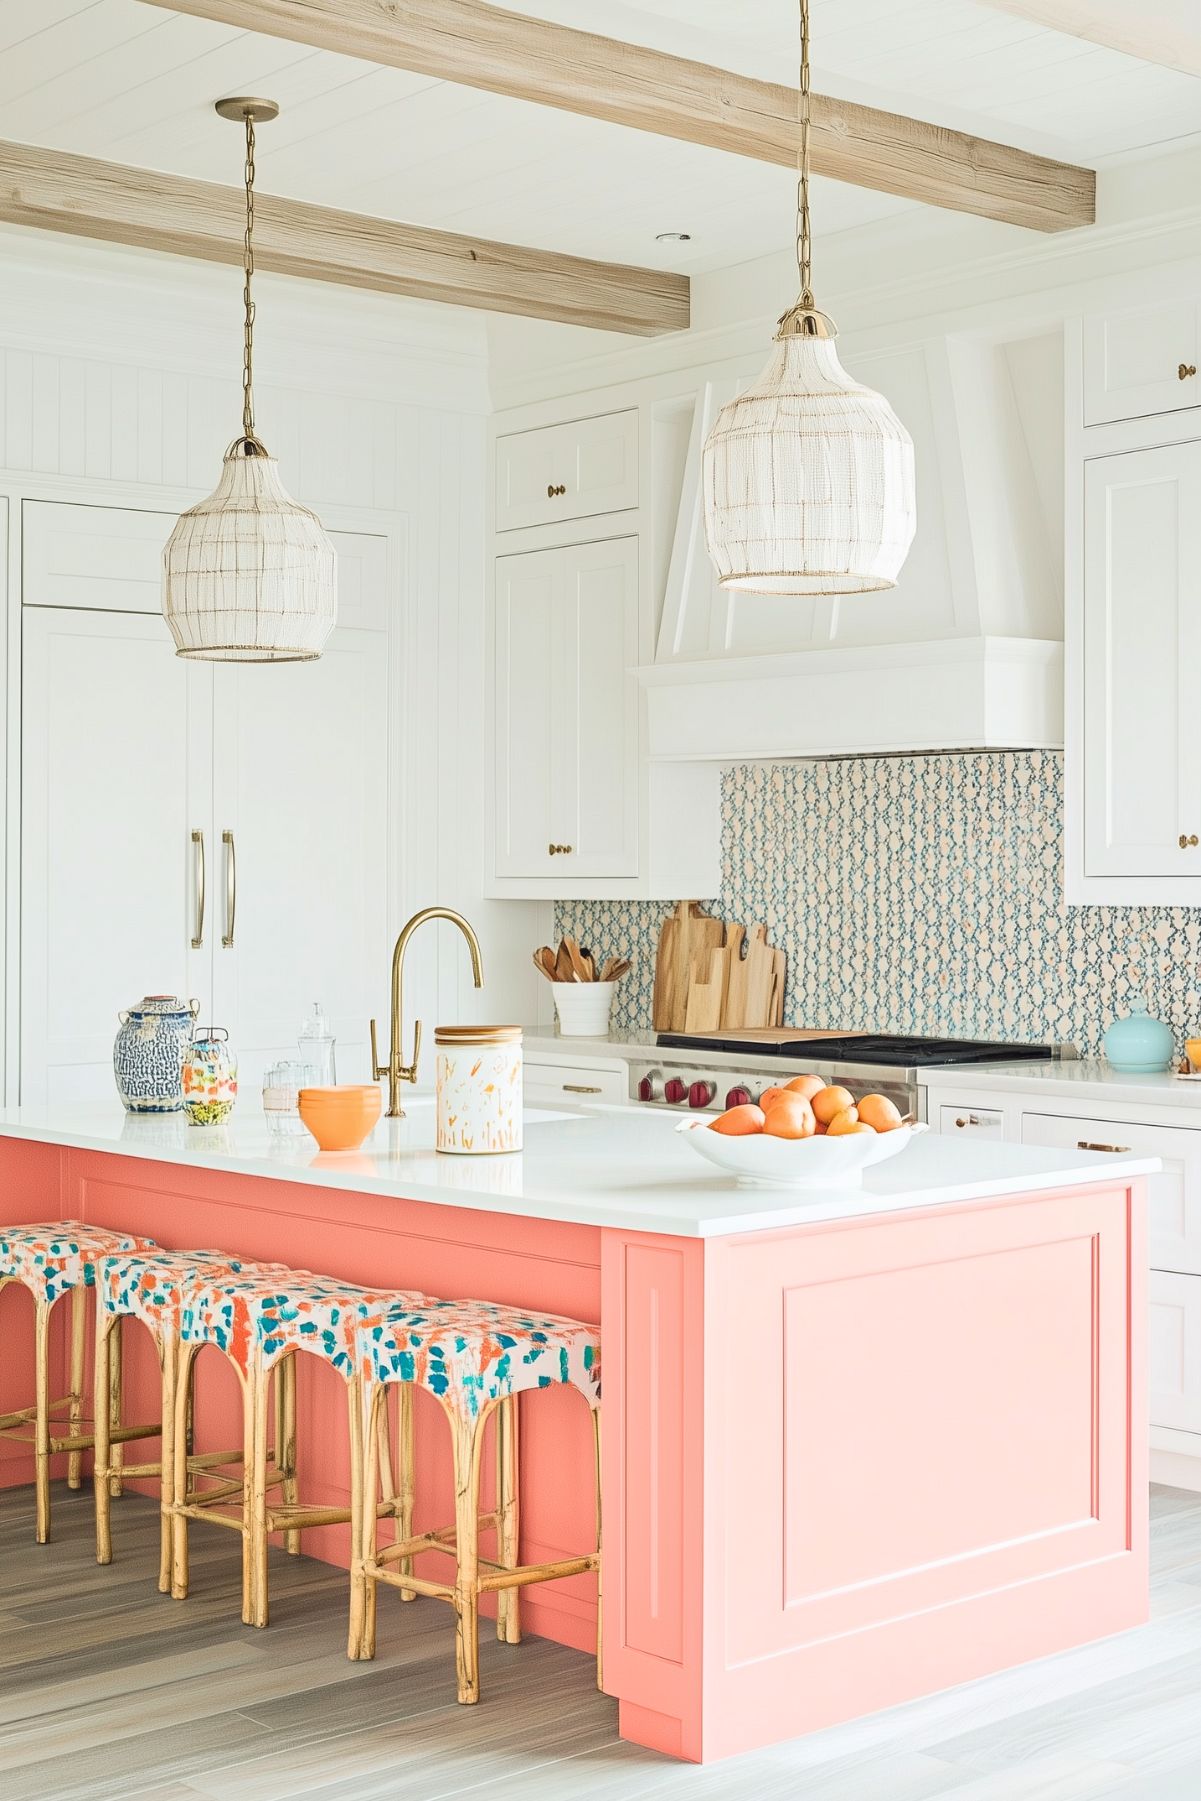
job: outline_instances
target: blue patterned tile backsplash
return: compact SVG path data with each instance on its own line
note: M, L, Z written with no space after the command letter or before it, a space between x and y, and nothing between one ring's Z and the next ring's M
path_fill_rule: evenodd
M1142 999L1183 1038L1201 1029L1201 908L1066 907L1062 898L1062 757L1051 751L733 767L723 776L723 892L705 905L729 919L767 924L769 939L788 955L786 1024L1035 1041L1073 1041L1084 1055L1098 1053L1103 1032L1114 1017ZM655 949L667 902L560 902L556 910L556 933L570 932L600 956L632 954L635 966L618 990L613 1025L625 1029L650 1028Z

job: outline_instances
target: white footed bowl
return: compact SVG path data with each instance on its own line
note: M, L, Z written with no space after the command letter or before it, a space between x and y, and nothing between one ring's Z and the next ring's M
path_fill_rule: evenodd
M929 1129L922 1123L899 1127L885 1133L840 1135L833 1138L823 1135L801 1140L787 1140L760 1133L737 1137L712 1132L709 1120L687 1119L679 1122L676 1129L691 1147L709 1162L735 1175L740 1183L796 1188L858 1184L864 1170L900 1154L917 1134Z

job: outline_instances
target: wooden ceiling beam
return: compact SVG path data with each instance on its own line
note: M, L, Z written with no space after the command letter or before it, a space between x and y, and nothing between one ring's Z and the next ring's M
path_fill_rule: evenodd
M1201 76L1201 9L1194 0L1151 0L1135 6L1128 0L985 0L986 4L1024 20L1140 60L1194 76Z
M638 46L526 16L472 0L244 0L147 0L148 4L353 57L777 164L796 161L798 91ZM1095 217L1095 172L879 109L813 96L812 156L815 173L923 202L1045 232L1090 225Z
M255 192L255 258L258 269L394 294L644 336L688 328L689 281L678 274L612 264L438 231ZM193 180L23 144L0 142L0 220L222 263L241 262L245 199L243 189Z

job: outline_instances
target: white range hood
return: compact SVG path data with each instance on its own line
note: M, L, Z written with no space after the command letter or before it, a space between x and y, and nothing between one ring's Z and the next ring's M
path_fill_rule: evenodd
M679 499L654 660L637 671L646 696L650 756L656 761L720 761L1062 747L1063 740L1062 545L1062 346L1059 332L1006 344L946 337L875 355L847 354L848 367L887 395L914 436L918 474L918 535L897 587L881 595L802 600L726 594L716 584L704 547L699 473L701 448L715 413L747 378L710 381L695 402L678 473Z

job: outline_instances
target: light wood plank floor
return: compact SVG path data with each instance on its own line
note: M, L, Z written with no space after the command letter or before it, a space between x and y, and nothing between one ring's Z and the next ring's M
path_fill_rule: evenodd
M0 1796L5 1801L391 1801L435 1801L474 1794L489 1801L920 1801L1193 1801L1201 1797L1201 1497L1165 1488L1153 1491L1153 1621L1143 1629L747 1758L701 1770L677 1765L618 1741L615 1704L596 1693L590 1660L538 1639L514 1649L483 1641L483 1704L467 1711L453 1702L453 1651L448 1612L433 1601L407 1606L381 1595L379 1659L372 1665L351 1665L344 1657L345 1579L308 1559L273 1558L273 1624L265 1634L241 1628L235 1542L202 1529L193 1533L193 1596L184 1606L159 1596L154 1586L158 1526L153 1504L130 1496L116 1509L117 1563L102 1571L92 1561L90 1497L55 1486L55 1544L40 1552L32 1543L30 1491L0 1491Z

